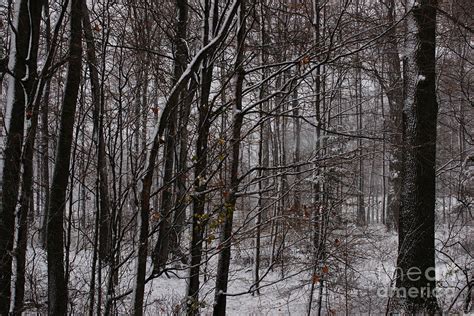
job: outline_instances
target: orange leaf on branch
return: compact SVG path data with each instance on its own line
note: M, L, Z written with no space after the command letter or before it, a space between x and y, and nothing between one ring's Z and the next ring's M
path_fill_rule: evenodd
M314 284L319 282L320 280L320 276L318 274L314 274L312 278L312 283Z
M300 61L301 64L304 65L309 64L310 62L310 57L307 55L303 57Z
M325 265L322 267L322 271L324 274L328 274L329 273L329 269L327 265Z

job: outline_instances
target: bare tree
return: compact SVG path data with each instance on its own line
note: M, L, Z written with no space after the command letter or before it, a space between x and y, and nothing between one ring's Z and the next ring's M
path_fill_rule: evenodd
M32 4L27 0L15 2L15 21L12 25L11 53L9 57L9 69L11 73L9 77L9 86L7 94L7 102L4 121L7 133L2 163L0 166L2 182L1 184L0 227L0 314L8 314L10 305L10 289L12 270L12 257L15 221L15 211L19 193L21 156L23 141L25 111L33 84L36 66L35 50L29 37L35 38L34 32L38 32L38 24L32 21L39 21L39 17L35 16L30 17L29 8ZM36 15L40 14L37 9L32 11ZM38 4L33 4L33 8L37 8ZM32 59L28 58L32 52Z
M407 53L403 61L404 75L403 137L404 151L402 163L402 184L399 226L399 245L397 265L397 294L393 310L408 313L426 313L433 314L439 311L437 300L433 292L436 288L435 269L434 223L435 217L435 176L437 121L438 106L436 97L435 76L435 44L436 18L437 0L424 0L415 3L409 9L407 20L407 33L405 41ZM420 272L420 277L414 277L410 273L415 270Z
M215 297L213 315L225 315L226 309L226 294L228 286L229 270L231 255L233 220L237 198L236 194L238 190L239 182L239 171L241 136L241 132L244 113L242 109L242 97L243 83L245 78L244 63L245 54L244 56L246 33L246 5L245 1L241 1L238 14L238 24L236 42L237 40L233 83L234 95L233 109L232 132L230 140L231 145L230 166L230 173L229 182L226 186L226 197L221 211L222 213L223 222L220 240L220 246L221 250L219 254L216 278Z
M51 186L50 197L50 203L48 212L47 239L48 281L48 298L49 302L48 311L49 315L65 315L67 312L67 300L68 294L64 271L64 242L63 223L65 210L66 194L70 170L71 152L76 106L81 75L82 55L82 29L81 24L82 0L71 0L70 5L70 35L68 61L68 69L63 103L60 122L58 145L56 152L56 158Z

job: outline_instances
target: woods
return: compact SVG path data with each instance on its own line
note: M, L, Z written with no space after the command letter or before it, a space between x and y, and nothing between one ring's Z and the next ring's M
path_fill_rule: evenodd
M474 167L472 81L472 20L469 0L355 1L137 0L14 0L0 4L0 175L0 314L20 315L24 313L111 315L248 315L272 314L319 315L468 313L474 311L473 230Z

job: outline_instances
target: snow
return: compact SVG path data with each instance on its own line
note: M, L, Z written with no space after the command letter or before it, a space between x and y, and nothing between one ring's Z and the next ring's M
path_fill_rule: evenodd
M395 269L397 248L397 236L394 232L388 233L383 225L373 225L364 230L354 227L347 227L332 233L340 234L341 248L331 248L330 256L340 258L336 260L328 259L329 273L324 277L324 289L322 310L324 315L334 312L338 315L343 314L347 303L352 314L384 314L387 300L386 294L390 292ZM227 315L303 315L307 313L312 271L309 267L310 254L300 247L291 247L286 250L286 259L283 266L279 263L270 271L261 282L260 295L252 295L248 293L253 284L252 251L242 245L236 245L232 250L232 258L227 301ZM436 230L437 249L446 253L456 261L456 265L438 251L436 274L439 286L439 300L442 307L447 309L465 282L462 269L472 267L473 259L459 247L448 246L459 243L464 244L469 241L470 227L459 224L439 225ZM167 276L163 275L147 283L145 289L145 315L159 315L182 314L185 304L188 270L178 262L169 265L176 269ZM79 314L88 309L89 288L91 274L92 250L90 244L76 243L74 237L69 257L70 265L69 295L74 312ZM29 245L27 256L27 292L25 298L31 311L44 312L47 298L47 284L46 253L35 243ZM215 273L217 265L217 256L211 256L205 269L208 278L201 278L200 300L202 300L202 315L212 314L214 299ZM132 289L134 285L135 260L130 259L119 269L119 282L115 295L119 295ZM117 302L117 314L129 314L133 295L129 294ZM102 271L102 284L96 285L102 289L105 298L109 271L106 266ZM316 282L314 296L313 307L316 312L320 282ZM124 244L122 255L124 259L131 250L131 246ZM460 298L451 311L458 311L463 304ZM263 261L260 275L264 275L268 265ZM263 248L262 256L268 255L270 249ZM149 275L151 268L150 260L147 266ZM342 254L348 253L349 259ZM40 307L34 307L33 303Z

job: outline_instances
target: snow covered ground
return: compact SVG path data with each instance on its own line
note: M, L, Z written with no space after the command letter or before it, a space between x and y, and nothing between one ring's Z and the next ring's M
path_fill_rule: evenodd
M393 233L388 233L381 224L362 231L355 228L347 234L347 240L341 239L337 247L328 247L330 253L326 263L326 273L321 273L321 279L325 281L322 293L322 311L324 315L343 315L347 309L350 315L363 314L379 315L385 313L389 288L394 273L397 245L397 236ZM229 315L305 315L307 312L310 288L313 281L312 272L308 264L309 256L297 249L289 250L284 263L275 265L273 271L266 271L267 266L262 264L261 275L268 272L261 284L260 296L247 293L252 287L252 267L251 252L237 247L233 251L233 257L228 294L227 309ZM440 290L439 301L444 310L451 308L451 312L461 311L466 291L460 292L466 285L465 273L470 276L474 265L473 252L473 227L468 225L445 225L437 227L437 277ZM186 286L186 270L178 267L177 271L152 280L146 285L146 315L166 315L181 314ZM76 251L72 250L69 258L71 268L69 286L71 304L70 309L77 315L83 314L88 307L92 257L90 251ZM45 253L38 247L30 248L28 252L27 300L31 310L45 311L47 280ZM202 278L201 298L203 315L212 315L212 305L214 294L216 256L210 258L205 268L207 279ZM119 285L115 295L119 295L133 288L133 259L120 269ZM117 313L124 316L130 312L130 294L118 301ZM318 277L315 287L312 313L317 314L317 310L320 281ZM102 303L105 298L106 281L102 281ZM103 268L102 279L106 279L107 269Z

